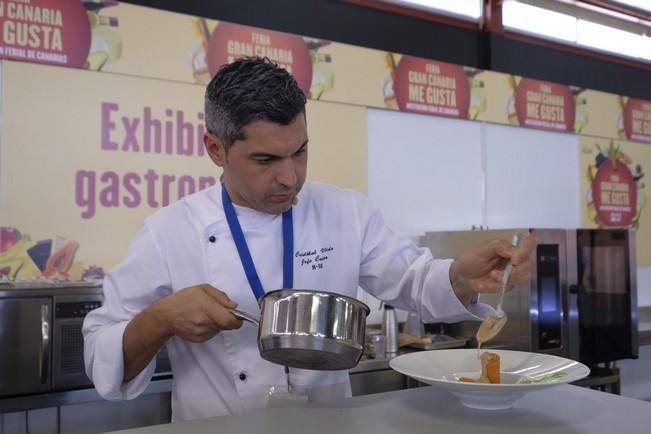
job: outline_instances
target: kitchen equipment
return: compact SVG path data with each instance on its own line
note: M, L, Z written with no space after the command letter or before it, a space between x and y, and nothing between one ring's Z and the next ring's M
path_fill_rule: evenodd
M408 312L404 333L417 337L420 337L424 335L424 325L421 320L420 316L414 312Z
M432 342L431 338L427 337L418 337L407 334L400 333L398 336L398 347L409 346L421 346L430 345Z
M458 381L462 377L478 378L481 370L475 349L453 349L445 350L415 352L399 356L390 361L391 368L418 381L446 390L458 398L464 406L484 410L499 410L511 408L515 402L527 393L554 386L579 380L591 373L588 367L576 361L552 355L503 350L492 351L500 357L501 384L472 383Z
M76 295L57 295L53 297L54 309L53 315L52 386L52 390L63 390L93 385L85 373L83 353L83 336L81 331L84 319L87 313L103 305L103 294L78 294Z
M381 359L385 358L386 354L386 338L384 334L381 330L367 330L366 335L366 348L365 352L369 358Z
M261 315L259 321L251 315L237 310L232 311L235 316L258 326L258 345L261 356L268 361L290 367L315 370L340 370L352 368L358 363L363 353L365 338L366 318L371 310L365 304L351 297L329 292L299 289L281 289L266 293L260 300Z
M83 362L83 338L81 334L81 322L88 311L102 304L101 287L92 284L63 286L59 284L49 284L42 282L12 282L0 291L0 348L4 349L3 355L0 359L0 396L9 396L40 393L90 385L90 380L86 377Z
M497 337L487 344L486 348L500 348L552 354L577 360L589 366L638 356L637 270L635 252L635 231L626 229L535 229L537 244L532 254L532 266L528 282L517 286L504 298L503 309L510 319ZM455 257L478 243L495 238L510 239L514 229L427 233L421 240L421 245L429 247L435 258ZM475 321L465 321L447 326L447 334L474 339L479 323ZM492 294L481 294L480 301L495 305L497 296Z
M7 283L0 292L0 348L4 349L0 361L0 397L28 395L92 387L92 383L85 373L82 328L84 318L88 312L101 306L103 302L102 286L91 282L76 282L54 283L28 281ZM164 348L157 357L156 376L169 375L170 367Z
M489 313L484 320L477 331L476 338L478 342L478 348L484 343L494 338L499 333L506 323L508 317L502 308L503 299L509 279L513 269L513 265L510 260L506 266L502 277L501 288L495 314ZM518 231L513 237L511 246L518 247L523 235Z
M396 354L398 351L398 322L394 307L384 303L383 304L384 307L383 312L382 330L386 338L386 353L390 355Z
M51 331L49 326L51 322L52 300L46 297L34 297L26 299L10 298L0 300L0 346L3 350L3 355L0 359L0 396L14 395L31 392L35 393L49 390L52 375L49 366L51 350L50 345Z
M421 341L409 343L408 346L413 348L417 348L423 350L446 349L457 348L466 346L468 339L454 337L443 334L433 334L424 336Z

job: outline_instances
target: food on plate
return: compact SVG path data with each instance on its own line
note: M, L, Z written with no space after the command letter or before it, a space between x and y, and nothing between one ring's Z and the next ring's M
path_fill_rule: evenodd
M478 381L484 383L499 384L500 382L500 357L498 354L490 352L484 352L481 356L481 367L482 365L481 375Z
M500 376L500 355L486 351L480 355L481 365L481 373L478 379L463 376L459 378L459 382L483 383L488 384L500 384L501 381Z

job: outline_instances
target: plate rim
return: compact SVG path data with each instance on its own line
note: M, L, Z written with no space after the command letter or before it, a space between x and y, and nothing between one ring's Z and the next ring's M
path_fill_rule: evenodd
M581 373L577 378L563 378L556 381L536 383L508 384L471 383L454 380L443 379L411 374L405 372L395 367L401 361L398 359L405 359L431 352L461 353L476 352L477 348L458 348L456 349L446 349L418 351L400 355L390 360L389 365L393 370L407 376L426 383L433 386L439 385L465 389L478 388L484 388L496 391L500 389L508 389L525 391L528 389L537 389L556 385L565 384L582 379L588 376L591 371L589 367L581 362L564 357L551 354L514 350L502 349L486 349L486 351L497 353L502 357L502 354L521 354L542 356L562 361L574 363Z

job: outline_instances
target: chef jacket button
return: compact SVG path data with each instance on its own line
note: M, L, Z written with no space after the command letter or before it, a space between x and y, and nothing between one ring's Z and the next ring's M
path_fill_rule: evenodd
M213 235L212 235L208 238L209 242L214 243L216 241L216 237Z
M245 373L243 372L239 374L239 378L241 381L245 381L247 377Z

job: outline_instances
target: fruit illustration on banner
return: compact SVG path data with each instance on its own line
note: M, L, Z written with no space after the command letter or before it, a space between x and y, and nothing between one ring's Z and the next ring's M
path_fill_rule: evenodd
M250 56L268 57L272 61L288 70L294 77L306 96L309 96L313 73L310 53L304 39L300 36L263 29L223 22L219 22L209 38L206 54L206 62L211 75L215 74L220 66L241 57Z
M85 267L82 263L74 260L79 247L78 242L59 237L33 242L30 236L12 227L0 227L0 280L29 280L42 278L60 280L93 280L103 278L103 268L95 266Z
M21 233L17 229L9 227L0 227L0 253L5 252L23 238Z
M463 68L459 66L410 56L403 56L397 66L393 83L394 91L400 110L435 115L467 119L470 105L470 92L469 81Z
M0 41L0 58L6 58L30 62L75 67L83 67L87 58L91 41L91 34L88 15L81 1L77 0L69 0L65 1L57 0L5 0L0 2L0 30L2 34Z
M586 201L589 217L599 227L638 227L641 214L646 204L643 179L644 175L642 167L632 161L630 157L622 151L620 145L616 145L611 141L608 147L604 152L598 144L595 145L597 152L594 163L587 166L587 175L589 182L586 194Z
M34 247L36 243L32 242L29 236L12 227L1 227L0 232L0 278L5 279L13 279L20 275L29 278L40 276L40 271L28 254L28 249Z

